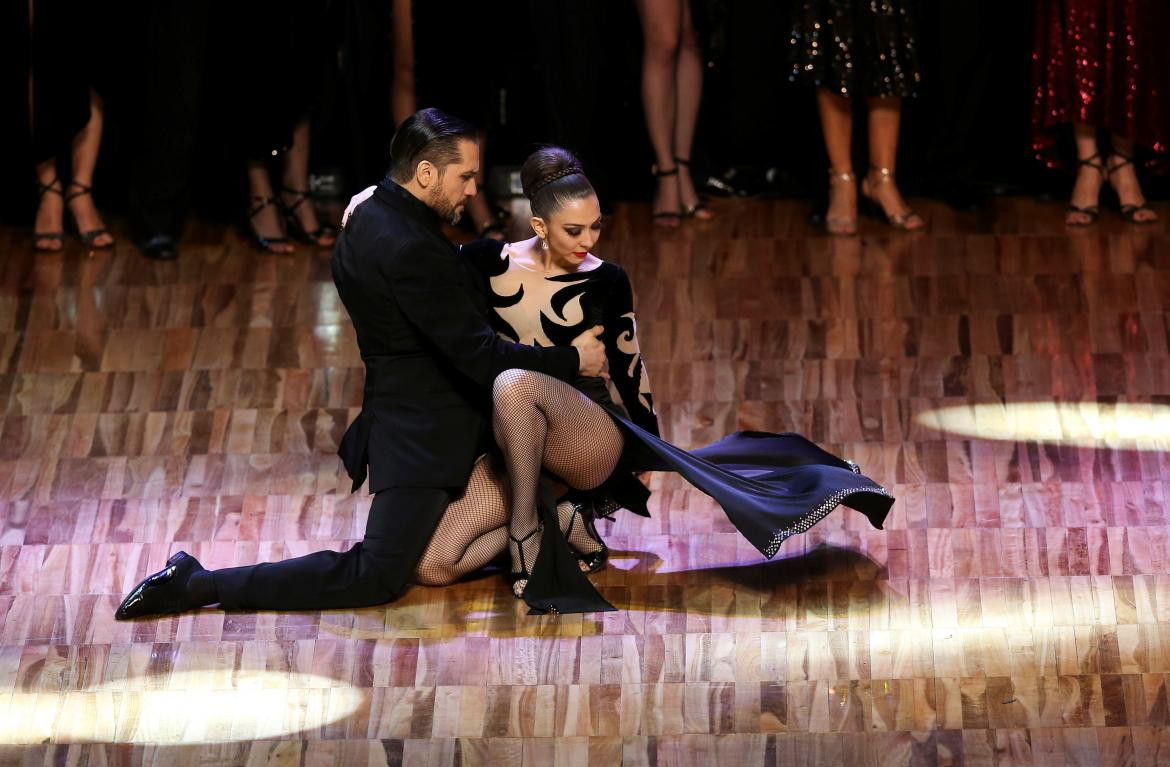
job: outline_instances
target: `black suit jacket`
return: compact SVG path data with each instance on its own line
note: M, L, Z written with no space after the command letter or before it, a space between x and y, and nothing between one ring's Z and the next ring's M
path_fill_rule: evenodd
M441 233L440 220L432 210L396 183L384 178L372 196L352 211L336 246L331 268L337 290L353 322L366 373L362 414L349 427L338 450L357 490L365 479L368 464L371 493L394 487L463 488L481 446L490 414L490 387L497 374L511 367L539 371L567 381L574 380L580 362L575 348L537 348L511 343L497 337L488 324L488 308L481 276Z

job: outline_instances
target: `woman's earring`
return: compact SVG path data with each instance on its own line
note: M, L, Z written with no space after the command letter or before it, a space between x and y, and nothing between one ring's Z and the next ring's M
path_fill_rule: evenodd
M547 252L549 249L549 247L547 239L542 238L541 241L541 246L542 250Z

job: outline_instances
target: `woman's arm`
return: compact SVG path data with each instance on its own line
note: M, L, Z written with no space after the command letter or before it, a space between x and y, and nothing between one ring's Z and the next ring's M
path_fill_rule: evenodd
M605 332L603 336L608 360L610 376L625 408L636 425L656 435L660 433L647 374L643 366L637 334L637 325L633 302L633 292L628 276L622 268L615 265L616 275L606 298L605 313Z

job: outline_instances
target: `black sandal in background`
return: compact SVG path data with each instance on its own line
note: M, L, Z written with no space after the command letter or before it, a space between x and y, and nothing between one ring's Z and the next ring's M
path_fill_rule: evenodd
M699 195L699 201L690 206L684 206L682 215L688 218L703 221L711 220L715 216L708 206L707 200ZM679 157L673 158L677 164L690 170L691 164L690 160ZM681 191L680 193L680 202L681 200Z
M1119 211L1124 218L1133 224L1142 225L1157 223L1157 218L1141 220L1137 218L1137 214L1143 211L1153 212L1144 198L1139 204L1120 204L1120 194L1114 185L1114 191L1118 194ZM1121 158L1122 162L1107 168L1101 166L1101 171L1106 180L1113 186L1112 176L1115 172L1128 165L1133 165L1133 158L1114 151L1112 155Z
M1080 227L1092 225L1099 218L1100 208L1097 204L1082 207L1074 205L1070 200L1065 209L1066 217L1066 225ZM1089 157L1078 160L1077 167L1084 166L1094 169L1100 174L1104 181L1107 177L1106 170L1099 153L1095 153ZM1076 213L1085 216L1088 221L1069 221L1066 215Z
M100 245L95 244L95 240L103 235L109 235L108 229L104 226L91 230L81 231L75 214L68 207L68 203L72 200L85 195L92 196L92 187L72 179L67 186L71 190L76 187L79 191L70 191L63 195L66 205L66 209L72 217L78 236L87 247L93 249L108 249L114 245L113 238L110 242Z
M287 231L295 238L308 244L317 245L322 245L321 240L328 238L336 239L337 232L333 227L322 224L312 231L306 231L296 214L296 209L307 202L311 204L311 193L307 190L293 189L282 185L280 189L281 193L280 207L285 219ZM293 196L294 201L290 203L285 203L284 198L285 194ZM334 244L330 242L324 245L326 246Z
M657 213L652 213L651 218L654 224L659 227L673 229L678 228L680 222L683 217L682 213L678 211L661 211ZM651 169L652 176L657 180L668 177L677 175L679 171L677 166L667 170L660 170L656 164Z
M64 248L64 231L48 232L39 232L34 230L33 234L34 248L37 252L58 252ZM38 207L45 194L52 193L59 195L65 200L65 194L59 178L55 177L47 186L37 181L38 199ZM47 243L55 239L59 243L54 247Z
M274 250L272 246L290 244L289 238L284 236L272 237L266 237L258 232L253 221L254 217L268 206L277 206L277 200L271 196L266 197L254 195L250 199L256 203L250 210L248 214L249 229L256 245L263 251L280 255L286 255L284 251Z

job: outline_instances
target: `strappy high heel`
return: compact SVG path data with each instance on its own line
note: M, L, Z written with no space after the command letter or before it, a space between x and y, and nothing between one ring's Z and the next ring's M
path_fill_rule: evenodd
M851 217L829 216L826 211L824 222L826 230L830 235L845 236L851 236L857 234L858 220L856 215ZM852 170L836 173L829 168L830 190L834 182L842 184L855 184L856 177Z
M662 211L652 214L651 218L654 224L662 228L677 228L682 218L682 213L678 211ZM679 170L677 166L670 169L661 169L655 164L651 169L651 173L656 180L678 175Z
M1100 211L1099 205L1077 206L1070 201L1065 207L1066 217L1066 226L1088 226L1094 223L1098 218ZM1107 178L1106 170L1099 153L1095 153L1089 157L1078 160L1077 167L1085 166L1097 171L1103 180ZM1079 214L1085 216L1087 220L1083 221L1072 221L1068 219L1068 214Z
M250 210L248 214L250 231L255 242L260 249L267 252L282 255L286 253L282 250L274 250L273 245L277 246L291 244L286 236L267 237L259 233L253 220L256 215L267 207L272 206L277 207L277 201L274 197L253 195L250 199L256 203Z
M583 503L572 501L565 501L557 505L558 522L560 522L560 512L562 505L567 505L570 509L568 523L560 523L564 529L564 536L574 554L579 562L586 566L584 572L596 573L605 567L610 551L597 531L592 514L586 512L588 507ZM601 547L594 551L586 553L581 551L572 541L573 528L578 524L582 526L584 534Z
M95 241L104 235L109 236L109 230L104 226L82 232L78 223L76 214L68 207L68 203L76 198L88 195L92 196L92 188L75 180L71 180L68 185L69 190L64 196L66 207L72 217L79 238L89 249L109 249L115 244L111 236L110 242L98 245ZM80 191L71 191L75 188Z
M64 231L58 231L42 232L33 230L34 249L39 252L56 252L62 250L64 245ZM57 194L65 200L65 194L58 177L55 177L48 185L37 182L38 200L38 207L42 198L49 193ZM58 241L55 247L50 244L54 240Z
M699 201L690 206L683 206L682 215L688 218L703 221L711 220L715 216L708 206L707 200L699 195ZM674 159L677 165L686 168L690 170L691 164L690 160L675 156ZM680 192L680 202L681 200L681 190Z
M286 229L292 237L308 244L323 246L332 245L336 238L336 231L333 227L322 224L312 231L307 231L296 214L297 208L306 203L312 204L310 191L295 189L283 185L279 188L281 192L280 207L286 222ZM293 202L289 203L284 200L284 195L293 195ZM331 240L323 243L322 240Z
M869 172L862 182L862 194L866 201L869 215L882 219L893 228L906 232L919 231L925 228L925 221L910 208L901 213L889 214L876 198L875 188L884 185L894 183L894 173L890 168L878 167L871 167ZM876 176L876 180L872 180Z
M513 536L508 531L509 547L514 543L516 547L516 554L512 558L513 567L518 558L520 571L510 571L508 577L514 596L518 599L522 599L528 582L531 578L532 571L535 567L536 554L532 556L531 567L525 559L524 544L542 531L542 525L538 524L533 530L519 539Z
M1137 215L1143 211L1153 212L1144 198L1138 204L1121 204L1120 199L1120 192L1113 181L1113 174L1128 165L1133 165L1133 158L1114 151L1112 155L1121 158L1121 162L1103 169L1103 174L1118 195L1119 211L1123 217L1131 223L1141 225L1156 223L1158 218L1138 219Z

